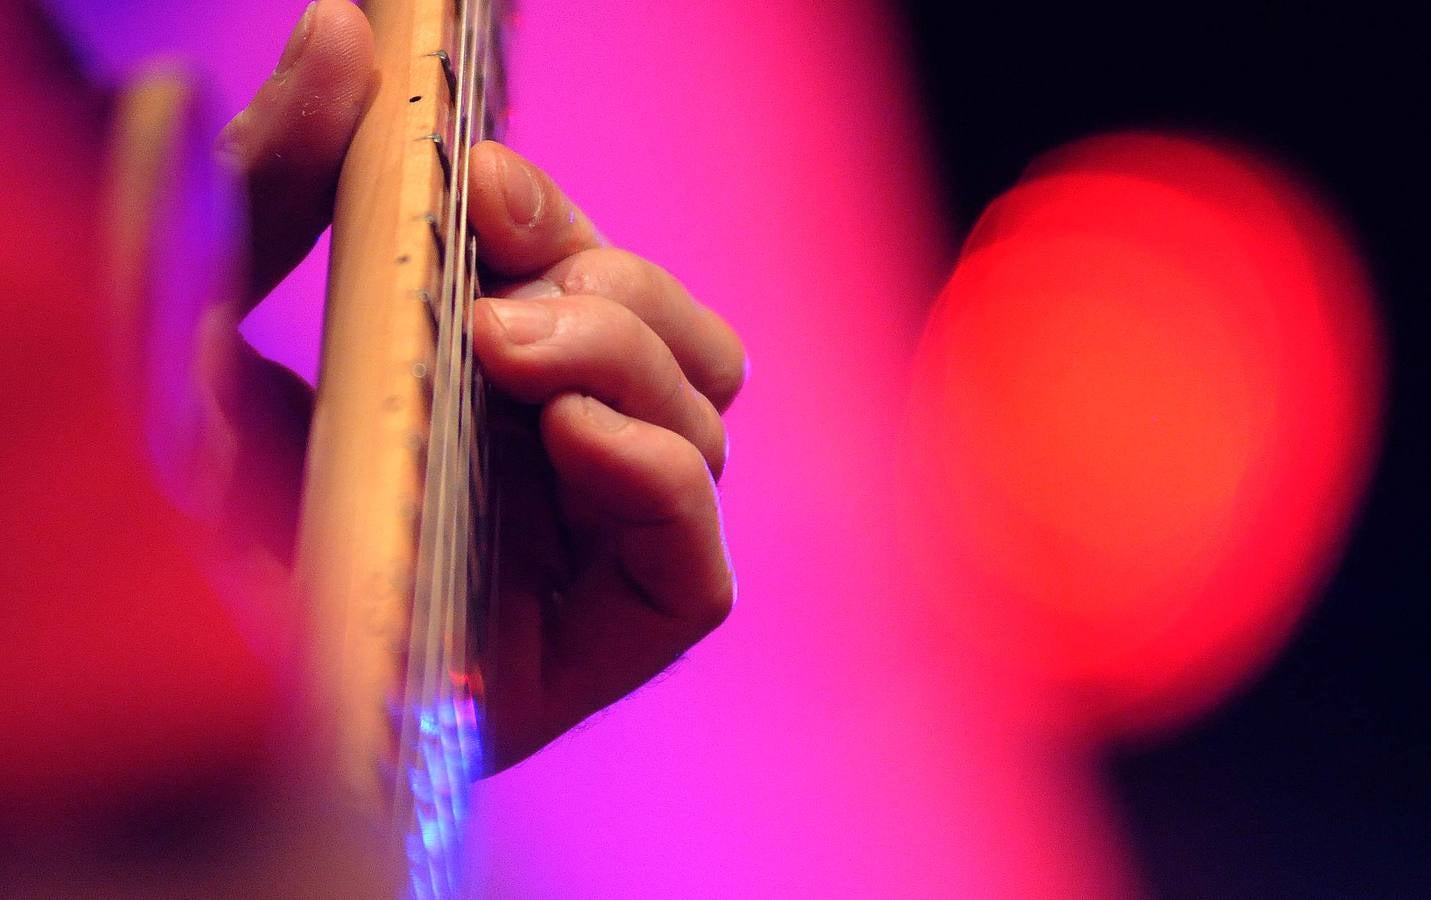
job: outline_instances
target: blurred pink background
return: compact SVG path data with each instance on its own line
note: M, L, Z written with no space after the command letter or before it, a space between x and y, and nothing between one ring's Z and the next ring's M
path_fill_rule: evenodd
M529 897L1092 896L1123 891L1105 814L1071 752L1031 725L1030 698L921 597L892 524L894 466L907 370L924 314L953 260L952 225L941 220L898 28L875 0L717 0L562 3L530 0L514 32L512 145L552 172L612 240L664 264L744 334L753 364L749 387L729 417L734 454L722 490L741 597L730 622L660 679L522 766L481 785L484 839L473 842L484 895ZM99 67L117 77L142 57L178 54L212 81L217 105L236 112L267 74L303 4L297 0L257 0L240 6L156 0L140 5L57 0ZM245 330L260 349L311 377L315 366L324 258L321 250L250 319Z

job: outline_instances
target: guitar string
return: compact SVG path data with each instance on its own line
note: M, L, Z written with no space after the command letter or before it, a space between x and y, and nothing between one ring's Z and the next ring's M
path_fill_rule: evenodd
M448 356L443 372L449 404L443 407L450 443L439 477L447 509L438 511L446 551L437 576L441 578L436 611L430 612L427 651L420 710L428 717L423 764L433 795L430 823L420 823L438 830L438 860L446 881L454 890L460 860L455 858L456 826L449 806L465 785L465 773L452 772L450 755L444 752L446 697L445 685L450 685L451 612L456 602L460 578L465 583L466 551L467 490L462 482L467 468L467 432L464 426L467 387L462 382L466 313L470 288L467 276L467 171L469 166L471 117L475 88L472 77L475 53L471 5L462 4L459 96L463 98L457 108L447 230L449 244L444 263L453 271L449 329L444 338Z
M467 705L476 703L466 674L479 658L472 645L471 616L476 609L476 628L489 629L497 550L494 536L495 518L489 502L497 495L490 481L491 442L487 419L489 390L473 350L471 313L476 299L482 295L478 266L478 246L468 219L471 145L493 136L489 116L495 50L495 0L477 0L480 7L474 55L472 100L461 178L463 190L459 220L466 248L463 295L468 305L463 327L463 365L459 385L464 394L461 411L467 417L459 463L462 467L461 496L465 513L459 520L461 546L467 549L470 564L456 568L461 588L452 599L453 624L448 634L453 643L453 664L448 671L461 674L462 696L455 699ZM482 755L484 747L467 747L468 731L460 728L457 733L460 750L459 759L478 770L483 760L474 758L473 750ZM470 531L474 522L477 526L475 535Z
M454 176L458 201L454 219L456 255L447 261L456 266L457 304L453 340L460 345L460 363L448 376L457 380L452 388L458 398L456 444L449 456L451 480L444 478L444 486L451 490L452 516L445 521L451 525L447 591L441 602L446 620L439 668L428 675L437 680L427 686L425 707L438 715L437 766L444 766L442 795L450 800L450 817L444 823L456 833L466 818L467 791L473 775L473 749L467 729L477 727L472 697L465 678L468 667L468 606L474 600L485 605L483 546L473 547L472 518L474 504L484 516L485 479L474 482L474 457L486 458L482 402L485 394L473 353L471 311L480 290L477 274L476 241L469 224L471 146L486 135L487 74L491 51L491 3L478 0L480 23L471 31L464 31L470 44L462 70L466 85L466 100L459 119ZM455 890L460 878L462 861L455 851L444 855L449 883ZM449 850L460 845L460 833L449 835ZM486 518L478 518L478 535L485 531ZM474 577L469 566L478 567Z
M442 607L445 628L434 636L441 641L439 665L428 672L432 681L425 688L424 708L436 717L436 760L429 760L442 782L440 795L449 801L440 820L455 832L464 818L465 796L470 776L461 752L465 712L453 676L466 668L465 639L459 638L466 626L464 611L469 598L468 568L471 551L471 455L473 450L472 359L470 312L476 291L474 245L468 218L470 163L476 105L481 93L476 78L480 51L475 28L464 32L469 45L462 73L466 82L467 102L462 108L458 122L454 171L458 200L454 220L448 225L456 231L455 254L447 263L456 266L457 304L452 337L457 358L449 374L450 390L457 397L455 445L448 459L450 468L443 486L449 490L452 513L444 522L448 525L449 557ZM460 873L460 859L452 852L444 857L454 887ZM460 834L449 835L449 846L460 844Z
M457 589L454 569L466 569L467 562L450 523L467 518L461 500L468 492L453 471L467 468L459 462L464 442L461 411L466 394L460 381L462 349L467 287L464 275L466 182L473 85L472 7L464 0L460 7L457 96L454 100L456 127L450 149L456 164L449 166L441 295L438 299L426 483L419 536L419 562L410 617L409 647L399 737L398 776L407 782L398 786L394 809L400 833L407 835L411 888L416 897L455 893L458 861L450 850L456 843L451 817L437 814L439 805L465 788L464 774L448 772L445 754L433 755L428 748L442 740L441 683L452 665L443 635L453 625L449 612Z
M479 28L471 28L471 6L462 4L459 101L450 177L442 313L438 325L438 360L434 370L433 425L429 478L438 484L430 494L437 502L424 517L424 562L430 561L423 591L414 596L412 650L416 649L418 633L427 632L420 688L415 690L416 661L410 656L405 725L400 743L415 794L411 813L404 816L411 838L432 844L427 833L413 834L414 827L436 826L438 851L423 846L411 861L413 894L434 896L457 891L461 860L455 852L460 836L456 832L465 816L467 788L483 750L479 736L468 732L478 726L471 688L465 677L469 667L468 603L476 603L480 628L494 576L495 536L489 495L491 457L485 431L486 389L475 363L470 331L472 302L479 293L475 238L469 233L467 188L474 127L479 139L487 137L490 122L488 92L492 85L495 24L491 2L481 2ZM474 505L478 516L477 546L473 547L472 516ZM420 801L431 818L416 823ZM413 722L413 713L430 719Z
M447 425L444 368L447 364L447 340L450 333L451 307L456 295L455 272L444 264L455 236L449 226L443 256L442 284L434 306L435 329L434 360L431 373L432 389L426 468L419 534L419 552L409 624L409 643L403 701L399 711L402 718L399 743L398 776L403 777L414 770L415 736L423 676L422 670L429 657L421 651L428 629L428 612L439 589L441 544L439 529L446 498L442 485L445 459L450 450ZM444 218L450 224L456 201L454 180L448 187L448 209ZM399 825L406 827L406 816L410 811L400 806L405 792L398 790L399 807L395 809ZM461 107L463 82L459 82L456 103Z
M495 634L499 603L496 602L500 541L499 491L491 479L496 444L491 430L492 390L477 362L471 343L471 318L464 332L466 364L461 383L470 394L462 409L471 413L470 439L462 457L467 461L467 490L464 492L470 508L476 510L463 519L464 526L476 522L476 534L465 536L473 550L464 569L469 578L469 592L454 598L454 626L450 633L459 644L456 650L462 665L452 671L461 673L463 709L474 717L472 730L458 729L460 755L475 778L491 761L485 715L488 687L483 674L496 670L496 642L490 637ZM469 227L465 208L470 199L465 192L470 174L470 143L500 137L500 117L505 111L499 20L505 10L503 0L473 0L480 4L475 63L477 87L471 97L475 107L469 126L477 132L470 142L464 163L464 211L461 218L463 229ZM471 302L482 295L478 264L479 250L475 235L469 238L467 264L472 287L464 294ZM479 681L481 696L472 690L472 677Z

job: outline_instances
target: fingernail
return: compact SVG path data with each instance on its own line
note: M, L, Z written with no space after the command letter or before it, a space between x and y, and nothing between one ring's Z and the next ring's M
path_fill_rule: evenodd
M501 293L503 297L509 299L539 299L563 296L563 290L557 283L545 278L539 278L511 287Z
M590 396L582 395L583 411L588 420L595 426L604 431L613 432L618 431L627 426L630 421L628 417Z
M555 315L546 305L520 300L492 300L491 306L506 334L507 340L514 344L522 345L534 343L551 335L555 327Z
M540 183L530 166L521 161L509 158L505 161L504 172L504 195L509 214L513 221L522 226L531 227L537 223L543 210L544 196Z
M277 67L274 72L274 76L282 76L291 70L301 57L311 35L316 4L315 0L309 3L288 41L281 56Z

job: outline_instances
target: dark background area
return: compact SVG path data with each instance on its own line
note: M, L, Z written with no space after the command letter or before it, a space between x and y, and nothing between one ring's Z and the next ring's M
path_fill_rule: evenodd
M1157 897L1326 898L1431 897L1431 711L1424 708L1431 684L1431 629L1427 626L1428 462L1425 421L1431 410L1426 242L1427 33L1410 12L1389 4L1207 4L1119 9L1098 5L968 4L904 0L946 182L951 220L967 224L1040 152L1089 133L1135 126L1172 127L1224 135L1269 151L1322 188L1360 239L1379 291L1392 369L1383 449L1369 497L1344 558L1292 644L1264 676L1212 715L1173 739L1109 756L1106 772L1149 887Z

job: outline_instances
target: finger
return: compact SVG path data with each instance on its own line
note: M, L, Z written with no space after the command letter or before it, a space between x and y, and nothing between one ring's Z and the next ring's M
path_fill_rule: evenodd
M493 300L478 304L474 317L474 347L488 377L511 396L526 403L541 404L562 393L576 392L598 396L622 413L672 431L699 450L714 477L719 477L726 457L725 430L719 414L709 400L689 383L667 345L629 309L601 297L565 297L540 300Z
M239 313L227 285L217 283L208 262L227 251L227 231L210 219L228 198L227 179L214 163L193 90L173 71L158 70L143 77L122 98L115 118L126 125L111 158L114 190L107 202L109 293L123 401L144 428L147 450L160 486L207 534L220 538L223 552L260 550L284 563L291 555L312 390L294 374L262 358L238 336ZM163 280L147 276L162 271Z
M611 523L617 580L598 575L595 582L578 586L575 591L635 599L638 612L656 613L664 622L665 646L654 655L662 667L726 619L734 603L733 575L724 544L714 484L697 449L673 431L624 415L590 396L565 393L546 406L542 419L543 440L562 487ZM568 606L569 610L602 605L578 596ZM584 633L598 635L609 629L594 627L569 638L568 647Z
M600 238L593 225L557 187L544 172L504 146L488 140L473 147L469 183L469 221L476 232L483 263L497 274L514 277L540 272L575 252L600 245Z
M216 309L207 319L199 345L198 372L215 415L209 420L206 441L226 449L227 465L217 497L216 516L228 538L263 547L272 558L290 567L296 547L304 463L313 405L313 389L294 372L261 356L253 347L238 337L238 324L229 309Z
M623 414L579 393L563 393L542 409L541 440L554 473L574 544L582 546L582 576L575 583L561 578L562 591L517 589L529 601L509 604L501 635L503 665L492 688L488 710L494 729L492 771L512 766L576 724L639 687L666 668L728 616L734 601L734 583L721 532L715 486L698 449L673 432ZM522 691L523 684L539 684L539 691Z
M500 669L507 682L492 684L490 712L494 726L493 767L496 772L523 759L598 710L623 697L665 669L727 616L733 604L733 582L722 539L714 486L698 451L675 433L623 415L581 394L564 394L545 406L540 434L556 475L563 505L601 517L599 558L588 557L582 578L553 595L549 589L515 612L527 619L525 632L514 645L503 644L503 657L510 663L519 647L528 647L538 667L539 698L521 691L522 678ZM506 621L501 632L505 641L513 639L512 622ZM535 645L520 642L537 634Z
M253 306L308 253L330 221L341 163L366 101L374 68L373 35L365 15L348 0L319 0L310 5L292 34L278 66L251 103L226 128L220 138L220 152L247 182L250 217L250 276L246 305Z
M597 295L614 301L631 310L669 346L689 381L721 411L727 409L743 384L746 374L745 352L737 333L716 313L694 300L681 283L664 269L628 251L604 246L579 251L542 272L538 279L523 282L498 291L497 295L527 298L564 295Z

